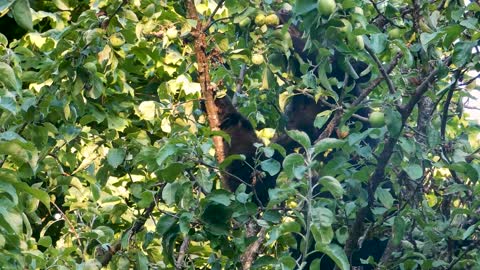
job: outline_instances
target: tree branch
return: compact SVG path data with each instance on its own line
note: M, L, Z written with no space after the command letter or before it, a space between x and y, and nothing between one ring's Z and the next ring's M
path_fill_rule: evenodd
M382 64L371 48L369 46L365 46L365 49L369 54L375 62L387 84L390 94L395 94L396 91L392 81L389 76L387 72L384 68Z
M261 246L262 244L265 240L266 232L266 228L262 227L259 232L257 237L259 238L249 246L248 246L246 251L242 254L241 258L242 262L242 266L244 270L250 269L253 262L258 255L261 251Z
M377 166L369 181L368 192L368 205L359 209L345 246L345 250L347 257L351 256L360 236L363 229L363 221L368 213L370 208L374 202L374 193L378 186L385 178L385 170L399 138L399 135L395 136L389 135L386 139L384 145L384 149L377 159ZM413 95L406 105L399 108L402 117L402 121L399 133L400 135L404 128L405 124L413 109L420 99L426 92L428 90L428 86L434 81L440 69L436 68L424 79L422 84L417 87ZM443 61L449 65L451 57L449 57Z
M204 98L209 124L212 131L220 131L220 123L218 115L218 109L215 104L215 97L214 88L211 84L208 65L209 64L209 60L206 54L206 50L207 44L206 39L206 35L203 30L203 24L199 19L193 0L187 0L186 3L188 18L197 20L197 26L191 30L194 38L194 45L198 66L198 76L203 98ZM213 140L216 152L217 161L220 163L224 160L225 156L224 151L224 146L222 137L214 135ZM222 183L225 188L227 183Z

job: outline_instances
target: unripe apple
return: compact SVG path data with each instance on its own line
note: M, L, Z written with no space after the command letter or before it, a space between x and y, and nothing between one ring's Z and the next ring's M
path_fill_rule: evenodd
M360 15L364 15L364 12L362 8L358 7L354 7L353 13L360 14Z
M349 39L348 39L351 46L353 46L355 48L362 50L366 47L365 46L363 38L361 35L359 35L354 37L349 37Z
M266 16L264 21L266 25L273 26L277 26L279 23L280 22L278 16L275 14L271 14L267 16Z
M324 16L330 16L335 10L336 5L335 0L318 0L317 4L317 8L320 14Z
M369 117L369 122L372 127L377 128L381 127L385 125L385 122L384 113L375 111L371 113Z
M396 39L401 38L402 34L400 29L398 28L393 28L389 30L388 33L389 38L394 39Z
M168 28L166 32L166 36L170 39L176 39L178 36L178 32L176 28L175 27L172 27Z
M113 48L118 48L122 46L125 42L125 40L122 34L120 33L116 33L112 35L111 35L109 39L109 42Z
M259 54L253 54L251 59L253 64L257 65L261 65L264 61L263 55Z

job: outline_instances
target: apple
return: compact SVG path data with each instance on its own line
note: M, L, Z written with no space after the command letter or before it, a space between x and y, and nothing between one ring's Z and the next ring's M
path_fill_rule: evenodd
M354 7L353 12L357 14L364 15L364 12L362 8L358 7Z
M260 14L257 14L254 21L257 26L261 26L265 24L265 18L266 18L264 14L258 13Z
M365 47L364 41L362 35L357 35L359 36L349 36L348 40L350 45L358 49L363 50Z
M111 35L109 39L109 42L113 48L120 48L125 42L125 40L122 34L120 33L116 33L112 35Z
M275 14L271 14L267 16L266 16L264 21L266 25L273 26L277 26L279 23L280 22L278 16Z
M169 28L168 28L166 32L166 36L171 40L172 39L176 39L178 36L178 32L176 28L175 27L171 27Z
M253 54L251 59L253 64L257 65L261 65L264 61L263 55L259 54Z
M319 12L322 16L330 16L335 10L336 5L335 0L318 0L317 4L317 8Z
M381 127L385 125L385 120L384 113L376 111L375 111L371 113L369 117L369 122L372 127L377 128Z
M401 38L402 34L400 29L398 28L393 28L389 30L388 33L389 38L394 39L396 39Z

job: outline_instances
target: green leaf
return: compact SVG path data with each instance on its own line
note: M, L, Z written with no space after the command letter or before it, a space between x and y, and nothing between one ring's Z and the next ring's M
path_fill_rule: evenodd
M322 190L325 190L331 193L334 197L339 198L341 198L345 192L342 186L339 181L335 178L331 176L324 176L319 179L318 183L322 186Z
M294 153L289 155L284 159L283 163L283 167L285 172L290 179L296 178L299 179L303 178L303 173L306 170L303 156L297 153Z
M333 138L325 138L321 140L314 145L314 154L315 156L330 149L335 149L340 148L346 143L344 140Z
M330 117L332 113L332 111L330 110L326 110L317 114L314 121L314 127L320 129L323 127Z
M38 152L35 148L31 143L24 143L17 140L10 141L6 141L0 142L0 154L9 155L16 163L20 165L23 163L29 163L33 162L32 165L35 165L38 160Z
M163 190L162 193L162 197L165 202L167 205L171 205L176 202L176 195L180 187L179 184L180 183L174 182L170 183L167 183L167 184Z
M411 164L413 165L409 165L403 169L412 180L416 180L422 177L423 175L423 170L421 166L417 164Z
M16 91L20 90L21 86L21 85L17 78L13 69L7 64L3 62L0 62L0 82L2 82L8 89L12 89ZM7 97L2 97L5 98Z
M230 225L230 219L232 215L232 208L221 204L210 202L206 207L204 211L201 216L202 221L204 221L207 227L207 231L215 235L227 235Z
M172 182L176 180L178 176L182 174L189 167L187 164L183 163L171 163L164 169L158 171L158 175L161 179L166 181L168 182Z
M50 209L50 197L48 193L43 190L33 187L32 187L27 184L23 182L13 182L12 184L14 185L17 190L25 192L31 195L35 198L37 198L49 211ZM0 176L1 178L1 173Z
M170 144L166 144L159 150L156 156L156 161L158 165L162 167L166 165L164 163L167 158L172 156L173 155L177 152L178 148L176 145Z
M5 46L5 48L8 44L8 40L6 36L1 33L0 34L0 44Z
M3 194L2 196L2 197L6 196L4 194L8 194L9 195L14 206L18 204L18 199L17 192L13 185L9 184L11 183L0 182L0 194ZM2 175L0 173L0 179Z
M12 208L7 210L4 206L0 206L0 226L1 226L8 232L13 234L20 235L22 234L23 223L23 219L21 213L17 212Z
M468 62L471 61L472 53L472 49L476 46L477 42L475 41L467 42L463 41L459 41L461 42L456 43L454 49L453 56L452 60L455 65L460 67L464 65Z
M256 259L251 268L252 269L264 269L261 267L271 266L276 265L278 261L277 259L272 257L273 256L264 255L266 256L262 256L257 259Z
M378 54L382 53L385 49L387 45L388 40L388 36L386 34L382 33L377 33L371 35L370 39L366 39L368 40L368 46L377 54Z
M385 208L390 209L393 205L394 199L390 192L388 190L378 187L375 192L375 196Z
M333 224L335 217L334 218L334 213L329 209L325 207L319 206L320 207L315 207L311 209L312 221L315 224L317 224L322 227L329 227Z
M445 189L444 195L448 195L458 193L465 192L469 190L469 187L465 185L461 184L453 184L449 186Z
M426 52L428 49L428 45L439 39L443 34L442 32L436 32L434 33L421 33L420 36L420 41L423 48ZM442 35L440 35L441 33Z
M224 170L235 161L237 160L241 161L245 161L245 155L241 154L243 155L234 154L236 155L231 155L225 158L223 162L219 165L219 168L222 170Z
M287 130L287 135L300 144L305 149L307 149L311 147L311 143L309 138L307 134L305 132L296 130Z
M334 261L337 267L338 267L342 270L347 270L351 269L349 264L348 259L343 249L339 246L335 244L323 245L317 242L316 246L316 250L320 251L320 252L324 253Z
M406 230L407 229L407 225L405 219L401 216L396 216L394 220L393 231L393 242L394 246L398 246L403 238Z
M27 30L32 31L33 31L32 14L31 15L30 5L28 0L16 0L14 4L13 5L12 12L15 20L19 26Z
M170 215L162 215L159 219L156 226L156 232L163 236L166 232L170 230L177 222L177 219L174 217Z
M137 251L136 253L135 268L135 269L140 270L148 270L149 268L149 261L147 256L141 251Z
M293 10L296 15L302 15L316 9L317 7L317 0L297 0L295 3L294 9Z
M38 245L45 247L50 247L52 244L52 238L49 236L44 236L40 238L38 242Z
M326 245L331 243L334 237L334 232L331 226L317 226L317 224L312 224L310 228L313 235L316 243L320 243L321 244Z
M125 158L126 152L124 149L120 149L112 148L108 150L107 159L108 164L114 168L116 168L123 163L123 162Z
M389 106L385 111L385 120L387 127L388 131L390 132L392 137L397 137L399 136L402 129L402 119L401 115L398 111L394 110L392 110Z
M108 127L112 129L114 129L121 132L129 125L129 121L126 119L119 117L111 115L108 115L107 117L108 123Z
M283 222L279 227L282 234L299 233L301 230L301 226L298 222L290 221L288 222Z
M265 160L260 163L261 167L262 170L273 176L279 173L281 168L281 167L280 163L276 160L270 158L270 159Z
M11 97L0 97L0 108L8 111L14 115L16 115L18 111L17 105L15 99Z
M210 201L218 203L223 205L228 206L231 204L231 198L230 200L231 194L231 193L224 190L215 190L208 194L207 199Z
M100 198L101 191L98 185L96 184L92 184L91 183L90 188L92 195L92 197L94 201L98 201Z

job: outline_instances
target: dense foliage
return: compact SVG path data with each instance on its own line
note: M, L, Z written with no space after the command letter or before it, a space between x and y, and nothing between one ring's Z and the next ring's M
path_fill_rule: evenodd
M274 150L267 143L286 126L281 115L288 97L298 89L319 98L332 97L337 104L317 116L315 124L323 127L332 114L339 116L334 126L341 136L311 142L302 133L290 133L306 150L288 154L282 166L266 159L258 165L267 173L282 171L268 207L258 209L243 186L235 194L222 189L219 173L226 165L217 163L212 137L224 133L212 132L199 101L202 97L192 30L198 21L190 19L184 1L148 0L60 0L52 1L4 0L0 2L0 214L0 265L9 269L99 269L103 262L110 269L217 269L242 267L248 245L260 239L252 268L293 269L303 262L294 260L288 248L296 245L294 234L301 234L334 261L340 269L349 269L348 250L372 237L387 241L387 250L380 261L370 263L384 269L463 269L480 267L479 222L480 127L464 113L464 102L471 94L480 70L480 4L463 0L441 1L408 0L378 1L337 0L332 11L313 0L281 1L267 0L233 1L194 0L200 21L205 24L211 85L220 90L234 92L238 109L251 121L266 145L257 150L269 156ZM328 77L334 51L368 64L373 79L361 85L368 97L355 103L344 103L331 87L348 90L345 83ZM385 115L365 131L361 131L361 116L357 123L347 120L360 107L368 107ZM305 51L295 51L289 27L296 26L305 42ZM313 174L318 174L327 196L311 196ZM253 223L263 228L263 235L251 238L246 227ZM294 15L283 25L273 14L281 10ZM317 58L314 68L300 56L307 53ZM364 139L376 140L377 146L360 143ZM329 155L322 163L314 156Z

